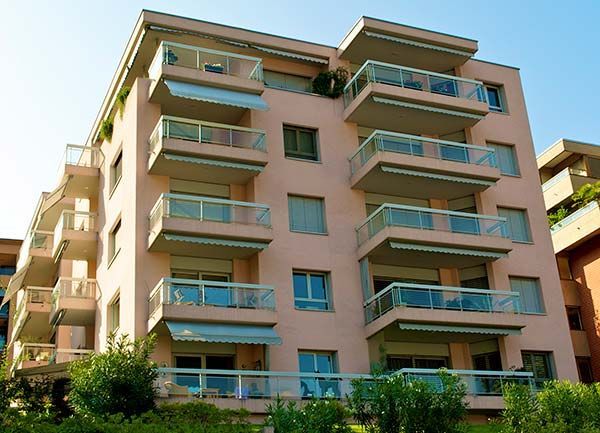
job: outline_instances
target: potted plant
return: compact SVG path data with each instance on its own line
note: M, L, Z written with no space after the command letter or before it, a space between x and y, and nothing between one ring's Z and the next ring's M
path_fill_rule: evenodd
M224 73L224 67L222 64L218 63L204 63L204 71L209 72L220 73L220 74Z
M338 67L337 69L329 71L325 71L318 74L313 80L312 86L313 92L325 96L335 99L342 95L350 73L344 67Z

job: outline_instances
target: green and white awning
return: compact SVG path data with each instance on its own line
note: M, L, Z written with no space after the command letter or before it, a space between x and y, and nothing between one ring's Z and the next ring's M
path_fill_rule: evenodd
M167 321L166 324L174 341L190 341L214 343L262 344L279 345L283 342L272 326L266 326L235 324L209 323L201 323L179 322Z

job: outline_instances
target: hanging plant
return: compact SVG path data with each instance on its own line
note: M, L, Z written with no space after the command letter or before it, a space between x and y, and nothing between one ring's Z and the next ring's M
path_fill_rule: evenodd
M121 88L116 97L116 101L115 104L118 110L121 117L122 117L124 110L126 101L131 89L131 88L126 86Z
M104 120L102 122L100 126L99 135L100 139L105 140L110 142L112 137L114 122L112 117Z
M323 96L327 96L334 99L342 95L345 86L348 80L349 76L348 70L342 67L339 67L334 70L326 71L319 73L313 80L312 84L313 92Z

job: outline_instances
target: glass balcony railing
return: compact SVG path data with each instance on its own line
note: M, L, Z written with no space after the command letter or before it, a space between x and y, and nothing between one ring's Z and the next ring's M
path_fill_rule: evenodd
M508 238L509 234L506 218L445 210L399 205L386 203L382 205L375 211L360 225L356 228L359 246L386 227L392 226L466 234L480 236L490 236Z
M600 201L592 201L585 206L581 208L576 211L552 226L550 229L551 233L553 234L568 226L584 216L585 215L600 208Z
M53 250L56 251L59 245L63 241L62 230L68 230L90 232L96 231L96 214L88 212L72 210L63 210L54 231L53 242Z
M47 249L52 247L53 232L47 231L41 231L37 230L30 233L30 239L29 248L40 249Z
M55 286L52 291L52 296L51 317L57 312L59 305L58 305L61 299L75 299L79 300L86 299L96 300L96 289L97 285L95 279L61 277Z
M159 220L166 217L190 219L201 221L209 221L233 224L245 224L271 227L270 208L266 205L222 199L165 193L161 195L150 213L150 228L155 227Z
M162 41L152 62L149 69L149 76L156 80L160 64L178 66L212 73L232 76L259 81L263 81L263 74L262 59L238 54L187 45L171 42Z
M233 308L254 309L275 310L275 301L274 288L270 286L229 282L224 282L163 278L150 294L149 301L149 310L151 315L161 305L174 305L213 306L225 308Z
M364 305L366 322L370 323L395 308L404 307L471 312L500 313L520 313L520 296L518 292L452 287L406 283L393 283L366 301Z
M494 149L486 147L440 140L405 134L376 130L364 141L350 159L352 174L363 166L378 152L388 152L399 153L413 156L430 158L483 166L496 167L496 158Z
M207 122L162 115L149 140L150 153L156 153L159 146L163 138L170 138L196 142L197 143L205 143L225 146L237 148L255 149L266 153L266 147L265 132L260 130Z
M85 357L94 352L92 349L56 349L54 344L38 343L23 343L17 345L13 359L14 359L13 369L27 368L29 362L34 362L38 365L44 365L55 364L74 361Z
M156 386L164 393L174 396L222 397L242 399L272 399L278 397L290 399L315 398L333 398L344 399L352 393L354 380L361 379L367 381L378 380L369 375L334 373L330 374L237 370L221 370L160 368ZM504 385L510 383L523 384L533 389L532 373L511 371L448 370L449 374L457 375L467 386L467 394L479 396L501 396ZM413 382L418 380L427 382L435 389L442 391L442 383L437 369L403 369L390 374L401 374L407 382Z
M588 175L586 170L573 168L571 167L567 167L562 170L551 178L542 184L542 191L544 192L548 190L553 186L560 182L561 180L566 178L572 175L587 177Z
M70 165L82 167L99 168L103 160L103 155L100 149L95 147L67 144L65 152L63 157L62 166L66 165Z
M345 87L344 92L345 107L349 105L369 83L379 83L463 99L487 103L485 87L481 82L464 78L436 73L412 68L368 60L359 69Z

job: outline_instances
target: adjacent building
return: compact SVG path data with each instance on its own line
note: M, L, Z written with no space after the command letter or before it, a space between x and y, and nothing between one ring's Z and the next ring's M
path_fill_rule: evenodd
M432 377L439 367L449 367L468 379L472 411L484 415L502 408L501 384L508 380L536 384L551 378L578 379L536 168L534 151L518 69L474 59L477 41L362 16L336 47L144 10L137 22L85 145L68 145L57 185L38 202L7 296L24 310L16 321L12 338L18 353L15 374L29 374L59 367L89 351L102 351L111 332L139 336L156 333L160 338L154 357L161 367L160 388L162 397L201 395L225 406L243 405L257 414L263 412L265 400L277 394L287 398L344 396L352 379L369 373L374 362L413 377ZM344 67L352 74L339 98L312 93L312 80L322 72Z
M3 299L11 277L15 273L16 261L21 241L13 239L0 239L0 302L4 305L0 309L0 352L6 350L6 344L8 340L10 320L10 303L3 303Z
M600 146L566 139L561 139L542 152L537 159L542 188L548 214L554 217L551 229L552 240L561 282L572 342L580 380L587 383L600 380L600 341L598 313L600 306L600 212L598 204L598 194L582 200L572 197L583 187L600 182Z

